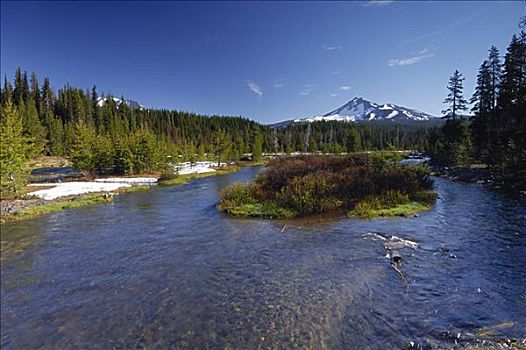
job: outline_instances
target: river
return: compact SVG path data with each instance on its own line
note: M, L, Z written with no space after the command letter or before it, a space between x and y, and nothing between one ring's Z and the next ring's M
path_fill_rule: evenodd
M252 349L265 348L370 349L400 348L412 342L426 346L431 344L452 345L455 337L481 333L520 340L526 338L526 207L514 200L476 185L434 179L440 198L433 208L417 217L364 220L330 216L282 221L230 218L217 211L218 190L235 181L252 179L261 168L248 167L235 174L200 179L180 187L162 187L116 196L112 204L101 204L63 211L34 219L6 224L2 227L1 302L1 349L46 348L191 348ZM391 266L384 246L390 234L416 242L419 247L401 247L403 279Z

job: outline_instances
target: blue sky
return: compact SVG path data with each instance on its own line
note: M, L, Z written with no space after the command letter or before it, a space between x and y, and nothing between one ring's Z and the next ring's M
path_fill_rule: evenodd
M55 89L66 83L85 88L97 85L99 91L138 100L145 106L191 111L207 114L239 115L265 123L325 113L343 104L356 95L378 102L391 102L439 115L448 78L455 68L465 75L465 94L469 97L472 93L477 70L491 45L495 45L504 53L513 33L517 33L519 17L526 14L525 2L397 2L167 2L1 2L1 74L11 78L16 67L35 72L41 77L49 76Z

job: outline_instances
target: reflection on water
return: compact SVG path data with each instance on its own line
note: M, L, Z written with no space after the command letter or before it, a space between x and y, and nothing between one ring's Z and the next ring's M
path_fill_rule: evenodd
M74 209L28 221L8 224L2 230L3 247L1 273L1 348L183 348L326 348L330 349L399 348L410 341L425 344L444 341L444 332L476 332L484 326L497 336L526 338L526 207L480 187L436 179L436 186L441 198L432 210L417 217L368 220L326 217L279 221L228 218L215 210L219 189L234 181L251 179L259 169L246 167L240 173L197 180L184 187L165 187L118 196L113 203ZM371 238L370 231L418 241L418 249L401 247L403 280L390 265L383 242ZM23 248L10 249L20 240L28 242Z

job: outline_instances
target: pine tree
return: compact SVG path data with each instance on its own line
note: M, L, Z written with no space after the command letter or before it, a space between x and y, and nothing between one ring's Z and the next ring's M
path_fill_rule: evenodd
M0 198L7 198L13 197L19 194L24 181L23 177L26 163L28 159L28 155L33 153L28 144L26 139L22 136L22 124L21 119L17 110L10 102L1 108L0 123L1 132L0 143Z
M114 166L115 150L110 138L109 135L99 134L96 139L96 141L94 144L94 158L95 168L96 172L101 174L114 172Z
M19 106L20 104L24 99L23 100L24 91L23 93L24 88L23 75L21 71L20 67L18 67L15 73L14 83L13 98L13 102L15 106Z
M64 143L64 129L63 124L61 119L57 118L52 115L48 115L49 135L49 151L50 155L55 156L62 156L65 154Z
M92 88L91 93L91 99L92 117L94 124L98 131L100 129L99 106L99 98L96 89L96 88L95 84Z
M519 35L514 35L507 50L504 61L504 68L501 81L497 109L500 127L497 131L498 133L496 137L501 140L495 153L493 161L502 170L502 177L507 177L511 178L511 182L520 182L526 187L526 151L526 34L523 30Z
M24 102L28 102L31 96L28 79L27 73L25 70L22 77L22 98Z
M205 159L205 147L204 142L201 142L198 147L197 150L197 159L201 161Z
M218 162L218 166L222 165L221 164L221 161L225 159L226 154L229 149L231 142L230 138L229 138L228 134L222 131L217 131L214 136L214 153L216 157Z
M471 122L470 127L476 155L485 158L488 149L489 142L490 120L493 110L492 104L493 104L494 93L492 85L492 72L488 61L484 61L480 67L477 77L477 84L473 95L470 101L473 105L471 110L475 114L470 118Z
M492 46L489 51L489 55L488 57L487 64L490 76L490 83L489 87L491 95L491 109L495 108L497 103L500 83L501 82L502 66L499 55L498 49L494 46Z
M358 129L353 127L347 140L347 151L351 152L355 152L363 150L362 146L360 134L358 130Z
M453 74L450 78L447 88L449 92L444 102L444 103L449 105L447 109L443 110L442 113L448 118L454 119L458 116L460 116L460 112L467 110L467 102L463 96L463 78L461 73L456 69Z
M31 86L31 91L30 89L31 97L32 99L38 112L40 112L41 102L41 98L37 76L35 72L33 72L32 71L30 80Z
M7 106L7 104L13 103L13 88L11 84L7 79L5 76L4 81L4 87L1 101L0 102L3 106Z
M493 77L489 62L485 60L480 67L477 77L477 84L473 95L470 101L471 104L473 104L471 111L478 115L483 114L488 114L494 107L494 98L495 94L493 86Z
M48 113L53 112L54 108L54 94L50 84L49 78L45 78L43 84L41 92L41 102L40 111L41 115L48 115Z
M253 155L253 159L254 161L258 161L262 158L263 148L263 138L261 133L257 128L254 133Z
M95 156L96 135L93 128L86 125L83 121L79 121L74 127L74 134L71 152L71 159L74 166L80 170L90 173L97 167Z
M19 108L22 120L23 131L23 135L34 144L35 155L40 153L43 151L46 144L46 129L41 125L40 121L36 107L34 102L31 98L26 102L22 101Z
M526 89L526 63L525 34L523 31L520 37L514 34L505 55L504 70L502 75L502 79L500 87L499 106L501 110L511 106L523 103L526 98L524 93Z

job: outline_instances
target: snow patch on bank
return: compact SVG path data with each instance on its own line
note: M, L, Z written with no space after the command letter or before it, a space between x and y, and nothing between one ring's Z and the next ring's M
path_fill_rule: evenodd
M113 177L111 178L102 178L96 179L93 181L100 183L117 183L138 184L154 184L158 182L158 178L148 177L141 177L129 178Z
M174 170L180 175L196 174L203 173L215 172L216 170L211 167L213 166L217 166L217 162L202 161L193 163L189 162L179 163L173 165ZM220 163L220 167L226 165L225 163Z
M31 194L45 200L51 200L62 197L73 195L77 195L96 192L111 192L123 187L131 187L131 184L127 183L112 183L90 182L64 182L62 183L52 183L32 184L27 186L44 187L51 187L53 188L38 190L29 194Z

